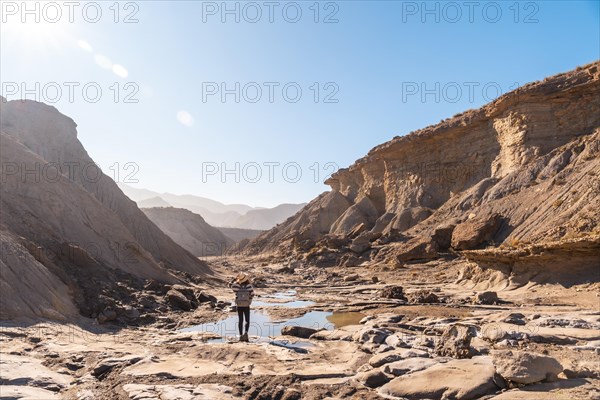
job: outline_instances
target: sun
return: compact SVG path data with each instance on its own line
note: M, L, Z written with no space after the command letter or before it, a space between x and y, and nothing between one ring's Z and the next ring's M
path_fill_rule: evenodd
M37 22L33 16L29 16L23 21L19 16L13 16L13 18L5 18L5 21L0 21L0 35L3 46L17 46L22 53L39 54L49 54L65 45L70 39L68 22L49 22L40 17Z

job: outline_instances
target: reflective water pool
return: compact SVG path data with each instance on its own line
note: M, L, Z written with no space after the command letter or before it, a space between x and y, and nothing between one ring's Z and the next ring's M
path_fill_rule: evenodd
M286 326L299 326L317 329L322 329L333 330L344 326L357 324L366 315L356 312L339 312L311 311L299 317L290 319L286 321L275 322L265 313L259 310L253 310L250 314L250 322L249 335L264 340L270 337L281 335L281 329ZM199 331L210 332L222 337L208 342L221 342L236 338L238 334L238 318L237 314L233 314L228 317L220 321L192 326L181 330L184 332Z

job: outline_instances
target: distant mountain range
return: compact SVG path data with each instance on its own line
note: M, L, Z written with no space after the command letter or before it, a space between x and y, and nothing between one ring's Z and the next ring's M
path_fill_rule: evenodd
M183 208L202 216L207 223L215 227L236 228L256 230L268 230L292 216L306 204L282 204L272 208L253 207L242 204L224 204L208 198L191 195L179 195L168 193L160 193L145 189L140 189L119 183L119 187L129 198L137 203L140 208L167 207Z

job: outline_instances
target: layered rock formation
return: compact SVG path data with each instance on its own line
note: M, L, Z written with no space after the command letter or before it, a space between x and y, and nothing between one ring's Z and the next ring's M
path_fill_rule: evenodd
M171 270L205 277L211 272L207 265L179 246L147 218L119 189L113 180L102 173L77 139L76 124L53 107L31 101L0 101L1 123L0 152L1 168L0 205L0 224L2 252L0 281L2 296L1 318L11 318L23 316L71 317L77 309L87 316L95 315L119 296L127 298L131 292L150 279L165 283L176 283L178 279Z
M600 62L526 85L477 110L471 110L437 124L392 140L375 148L348 168L341 169L327 181L332 190L321 195L284 223L255 239L247 248L250 253L303 251L320 257L320 261L345 262L339 255L353 251L361 259L400 263L439 257L447 252L500 246L507 247L573 239L586 242L596 250L596 257L589 254L585 258L587 267L598 265L600 190Z
M159 228L176 242L197 257L210 256L219 256L225 254L225 250L230 246L234 244L234 240L228 237L218 229L208 224L201 216L186 209L167 207L155 207L153 208L143 208L142 210L150 220L154 222Z

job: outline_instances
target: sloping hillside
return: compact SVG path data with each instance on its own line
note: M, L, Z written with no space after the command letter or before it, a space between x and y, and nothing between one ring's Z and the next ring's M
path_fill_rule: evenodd
M600 63L596 63L526 85L477 110L468 111L440 123L392 140L375 148L348 168L341 169L327 181L332 190L321 195L283 224L265 233L250 243L246 250L256 254L267 251L292 252L318 263L329 264L373 260L395 264L446 256L450 252L501 246L508 249L531 244L574 239L591 243L592 248L599 249L600 169ZM600 266L599 259L588 252L587 266Z
M97 168L77 138L76 124L53 107L31 101L1 101L1 141L0 152L2 184L0 188L0 226L3 250L1 283L2 287L2 318L21 316L68 316L74 312L74 303L85 316L94 316L108 306L115 307L119 301L133 301L132 294L149 279L165 283L173 283L179 280L171 271L187 273L206 278L211 272L207 265L179 246L155 225L120 191L115 183ZM64 296L68 292L73 299Z
M228 247L235 243L233 240L225 235L218 229L210 225L199 215L185 209L169 207L142 208L142 210L151 221L152 221L165 233L177 243L198 257L223 255Z

